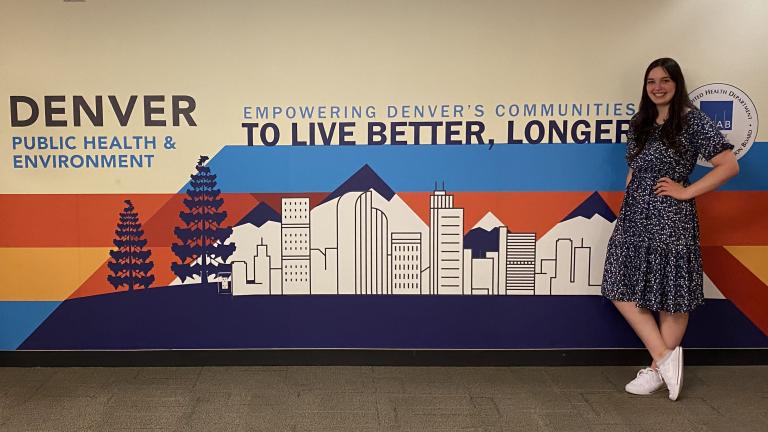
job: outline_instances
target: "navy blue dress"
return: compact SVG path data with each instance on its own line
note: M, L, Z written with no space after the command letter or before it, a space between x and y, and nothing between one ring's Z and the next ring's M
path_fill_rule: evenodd
M687 186L699 155L709 160L721 152L732 148L707 115L695 108L683 115L682 147L679 153L666 146L660 138L660 125L655 128L642 152L633 160L628 160L636 145L633 130L628 133L627 158L629 166L633 171L607 250L601 294L612 300L634 302L640 307L655 311L690 312L703 303L703 279L698 220L694 200L681 201L668 196L656 196L653 188L661 177L668 177Z

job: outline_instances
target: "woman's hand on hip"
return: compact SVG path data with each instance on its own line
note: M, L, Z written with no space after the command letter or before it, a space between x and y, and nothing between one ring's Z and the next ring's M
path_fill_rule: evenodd
M687 188L680 183L674 181L668 177L664 177L659 179L654 188L655 194L659 196L669 196L678 200L687 200L691 199L688 192Z

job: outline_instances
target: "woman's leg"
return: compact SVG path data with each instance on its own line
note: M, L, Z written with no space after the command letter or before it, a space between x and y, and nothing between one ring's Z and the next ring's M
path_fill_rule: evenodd
M686 331L689 317L689 313L671 313L663 311L659 313L660 323L660 333L668 349L672 350L680 344Z
M661 311L659 314L659 322L660 332L667 348L671 350L680 345L686 331L688 322L689 314L687 313L672 313ZM655 359L650 367L657 368Z
M630 325L641 340L653 358L654 365L660 361L671 350L667 345L652 312L643 308L638 308L634 302L630 302L612 301L616 307Z

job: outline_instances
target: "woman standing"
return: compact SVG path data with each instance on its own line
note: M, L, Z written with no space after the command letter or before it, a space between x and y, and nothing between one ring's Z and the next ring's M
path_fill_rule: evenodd
M681 343L687 327L689 312L703 303L703 280L698 223L694 198L715 189L737 174L739 169L730 145L709 118L691 103L680 67L672 58L662 58L653 61L646 69L639 111L631 120L627 146L628 175L624 201L608 246L602 289L603 295L612 301L642 341L653 358L652 366L641 370L625 388L627 392L646 395L668 386L670 399L677 400L683 381L683 357ZM715 167L693 185L687 180L695 166L698 155L709 161ZM658 312L658 324L653 312Z

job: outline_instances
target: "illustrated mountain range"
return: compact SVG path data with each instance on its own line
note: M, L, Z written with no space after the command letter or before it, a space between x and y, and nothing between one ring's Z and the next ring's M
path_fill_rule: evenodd
M641 347L640 343L609 302L599 296L444 296L290 295L234 297L217 293L216 284L173 285L130 293L125 291L66 300L26 339L19 349L198 349L277 348L482 348L486 349L596 347ZM727 299L708 299L705 307L695 313L686 338L686 346L729 347L768 347L768 338ZM366 164L311 209L312 220L321 220L346 193L372 191L374 203L399 219L394 223L428 234L428 225ZM257 244L271 244L279 260L281 214L263 200L242 216L232 229L238 246L232 259L251 259ZM602 226L613 222L617 217L596 191L570 212L537 243L562 235L556 228L576 224ZM490 211L464 237L465 248L471 248L476 258L498 249L498 232L503 223ZM319 224L312 230L313 248L333 241L336 228ZM725 328L716 323L729 322ZM598 316L601 320L583 319Z

